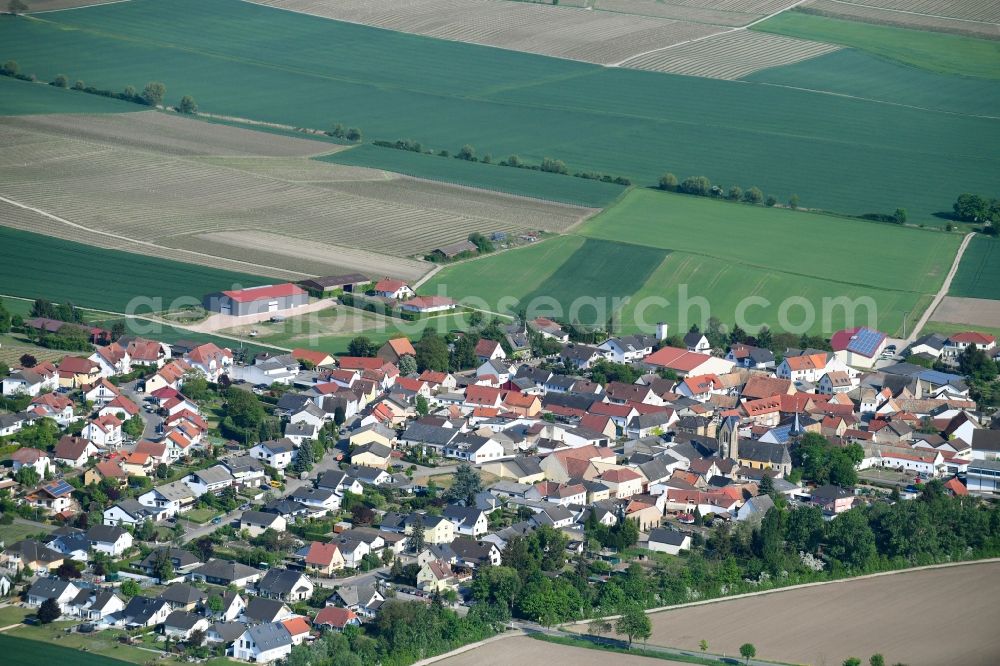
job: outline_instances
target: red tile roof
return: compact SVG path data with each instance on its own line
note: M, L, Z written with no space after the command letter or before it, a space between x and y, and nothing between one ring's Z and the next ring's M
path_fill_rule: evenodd
M305 563L316 566L329 567L339 549L336 544L326 544L314 541L310 546L305 559Z
M296 636L309 633L310 629L309 624L307 619L303 617L293 617L281 621L281 622L292 636Z
M394 293L407 285L406 281L394 279L387 278L377 281L374 290L378 292Z
M230 290L221 292L234 301L241 303L307 294L302 288L292 283L281 283L283 284L267 285L255 287L251 287L239 290Z
M314 621L315 625L327 625L341 629L345 627L353 621L359 621L358 615L349 609L333 606L329 606L320 610L317 614Z
M415 350L411 342L408 338L402 337L388 340L386 344L400 357L407 355L415 356L416 354Z
M985 346L990 344L995 343L995 337L990 335L974 331L956 333L948 338L952 342L959 343L983 345Z

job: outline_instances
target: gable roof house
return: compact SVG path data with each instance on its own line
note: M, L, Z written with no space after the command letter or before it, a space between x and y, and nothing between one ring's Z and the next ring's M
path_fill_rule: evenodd
M57 443L53 453L55 462L67 465L76 468L82 467L86 463L88 458L94 456L98 455L99 451L92 441L84 437L77 437L69 435L63 435Z
M403 337L395 338L389 340L380 347L376 354L377 357L394 364L398 364L401 359L406 356L416 357L416 352L412 344L408 338Z
M287 628L279 622L251 626L233 643L233 656L237 659L259 663L270 663L286 657L290 654L293 646L293 639Z
M37 579L29 588L27 594L27 603L31 606L41 606L46 600L54 599L63 613L68 613L68 604L82 591L77 586L70 582L55 577L43 577Z
M314 627L330 629L337 631L342 631L348 626L360 626L361 621L358 615L350 609L333 606L326 606L318 612L314 620Z
M224 586L233 585L239 588L244 587L259 580L262 572L255 568L238 563L213 558L206 563L192 570L189 576L192 580L199 580L211 584Z
M415 292L405 281L396 279L384 278L376 283L374 289L375 295L383 298L399 300L406 300L415 296Z
M341 569L345 566L345 560L339 549L338 545L334 543L325 544L314 540L310 545L304 559L304 563L307 571L327 577L332 577L335 571Z
M314 588L313 584L306 575L298 571L280 568L274 568L267 571L265 575L256 583L255 590L258 595L263 597L292 603L305 600L311 597Z

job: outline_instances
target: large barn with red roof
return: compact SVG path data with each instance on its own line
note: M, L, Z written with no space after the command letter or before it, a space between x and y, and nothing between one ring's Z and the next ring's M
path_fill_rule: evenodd
M206 310L227 315L243 316L282 311L307 304L309 299L308 293L300 287L290 282L281 284L265 285L217 292L204 297L203 304Z

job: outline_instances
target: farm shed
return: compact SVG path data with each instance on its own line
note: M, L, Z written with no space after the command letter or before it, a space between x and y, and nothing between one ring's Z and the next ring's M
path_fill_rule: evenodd
M470 241L466 240L435 248L432 252L432 254L445 259L452 259L464 253L477 253L478 249L476 245Z
M210 294L204 297L203 304L207 311L236 316L243 316L280 311L308 304L308 293L299 286L290 283L272 284L238 290L229 290Z
M345 292L354 292L357 288L366 284L370 281L365 275L358 273L351 273L343 275L321 277L300 281L299 285L311 295L315 297L321 298L339 289Z

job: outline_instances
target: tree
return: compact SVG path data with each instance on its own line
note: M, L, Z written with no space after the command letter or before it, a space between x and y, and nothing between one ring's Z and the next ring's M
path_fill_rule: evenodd
M409 541L414 553L419 554L423 549L425 541L425 529L422 517L418 515L413 521L411 528L411 532L409 536Z
M156 468L156 477L159 479L166 479L169 475L169 467L164 463L159 463Z
M429 412L429 404L426 398L422 395L417 395L415 402L415 409L418 415L422 417L427 415Z
M893 216L896 223L901 225L906 223L908 218L907 211L902 208L897 208Z
M160 582L171 580L174 576L174 571L172 561L166 550L161 550L153 565L153 574Z
M877 556L877 552L875 535L863 512L858 509L852 509L841 514L828 523L826 533L826 551L829 556L837 560L847 568L857 571L864 571Z
M19 64L14 60L9 60L4 63L3 68L3 74L10 76L14 76L18 74L19 70Z
M659 189L669 191L676 191L678 184L678 179L673 173L667 172L659 178L658 185Z
M132 439L137 439L142 436L145 428L145 424L142 418L138 413L126 420L122 427L123 431Z
M38 620L43 624L48 624L58 619L62 613L58 603L55 599L49 598L44 601L39 608L37 615Z
M205 639L205 631L201 629L196 629L192 631L188 639L189 644L198 647L204 643Z
M235 388L231 388L226 391L226 401L225 406L226 418L230 420L234 427L247 431L252 430L257 431L265 418L264 408L256 396L251 392Z
M125 99L130 101L134 101L137 96L137 92L135 86L127 85L123 90L122 94Z
M969 193L962 193L953 205L953 211L956 217L961 221L974 222L978 222L984 219L989 212L989 202L981 196Z
M770 207L774 207L777 203L777 199L772 195L768 195L765 201L766 206Z
M417 364L415 358L411 355L407 354L402 357L397 364L399 371L402 376L409 376L415 374L417 371Z
M618 634L628 636L628 648L630 649L634 640L638 638L644 641L651 636L651 623L648 616L638 604L632 603L625 607L615 626L615 630Z
M19 362L22 368L28 369L33 368L37 365L37 360L35 356L26 353L19 358Z
M733 185L728 191L727 198L732 201L739 201L741 198L743 193L741 188L737 185Z
M469 144L465 144L456 155L456 159L459 159L469 161L475 161L475 150L473 146Z
M345 138L349 141L356 143L362 141L362 133L360 129L352 127L346 131Z
M708 648L708 644L707 640L703 639L699 642L699 648L702 652L706 652Z
M336 405L334 412L334 422L338 427L343 425L346 420L346 412L344 406L340 405Z
M75 90L81 91L86 89L85 82L82 80L78 80L74 83L73 88Z
M196 114L198 110L198 106L193 97L189 95L185 95L181 99L177 109L180 113L189 114Z
M450 358L447 344L443 338L428 327L421 338L415 346L418 371L430 370L441 371L448 371Z
M597 618L588 623L588 634L599 636L605 633L608 633L613 630L613 625L608 621L602 618Z
M706 177L700 176L698 177L689 177L680 183L678 190L683 193L692 194L700 196L708 196L712 188L710 180Z
M153 107L162 105L166 92L166 88L163 83L154 81L146 84L141 95L144 102L148 105Z
M69 84L69 81L67 76L63 74L59 74L55 76L51 83L52 86L60 88L68 88Z
M861 662L860 658L854 657L849 657L843 661L843 666L861 666Z
M871 655L869 662L870 666L885 666L885 659L883 655L879 653Z
M367 336L357 336L350 341L348 347L348 355L356 357L373 357L378 349L375 345Z
M15 480L25 488L32 488L40 483L41 477L34 467L24 465L19 469L15 475Z
M788 207L794 210L799 207L799 195L794 194L788 198Z
M743 201L750 204L758 205L763 202L764 196L761 190L755 186L753 186L743 193Z
M455 472L452 486L444 493L444 499L449 502L463 502L467 505L471 506L474 502L475 495L482 491L482 482L479 474L477 470L468 464L460 464Z
M739 649L741 656L746 659L746 664L749 664L749 660L756 657L756 649L754 645L750 643L746 643L741 645Z
M123 596L130 598L140 594L141 590L139 583L132 579L127 579L120 585L120 591Z

